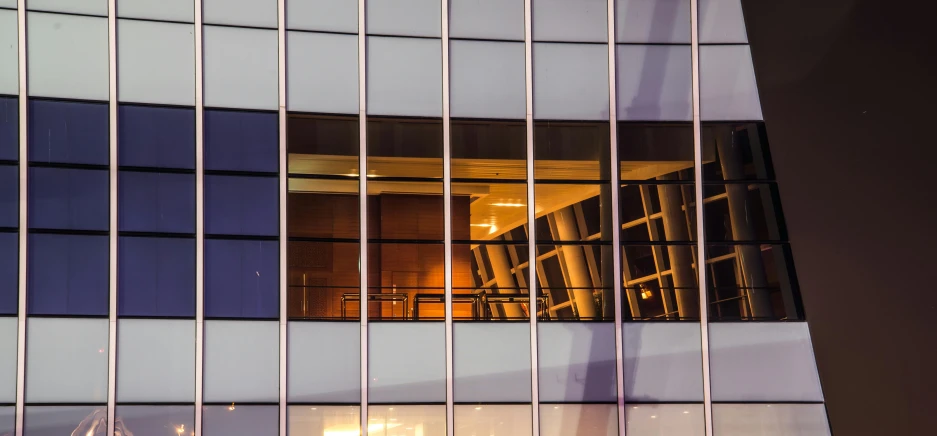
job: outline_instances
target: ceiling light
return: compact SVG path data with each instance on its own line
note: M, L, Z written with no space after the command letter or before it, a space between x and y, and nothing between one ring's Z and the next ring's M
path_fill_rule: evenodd
M493 203L489 204L492 206L503 207L525 207L526 205L522 203L511 203L507 202L509 203Z
M473 223L469 225L473 227L486 227L484 228L492 227L492 224L482 223Z

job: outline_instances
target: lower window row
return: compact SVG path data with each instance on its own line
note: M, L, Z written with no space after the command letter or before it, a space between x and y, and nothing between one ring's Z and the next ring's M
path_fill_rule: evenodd
M715 404L713 408L714 430L719 436L772 435L822 436L830 434L824 404ZM612 436L618 434L616 404L541 404L540 409L540 436ZM633 436L692 436L704 434L703 406L699 404L643 404L626 406L626 434ZM444 405L375 405L368 408L367 435L372 436L444 436L446 432L446 410ZM107 409L99 406L26 406L23 433L30 436L58 436L62 434L106 435ZM459 436L489 435L494 436L523 436L532 434L531 405L491 405L455 405L454 410L454 435ZM191 436L195 434L194 406L164 406L134 405L116 407L115 430L117 434L141 436ZM202 418L204 436L247 436L278 435L279 411L276 405L241 405L233 404L204 406ZM356 406L294 405L287 409L287 433L299 436L361 436L360 408ZM0 434L13 433L14 407L0 407Z

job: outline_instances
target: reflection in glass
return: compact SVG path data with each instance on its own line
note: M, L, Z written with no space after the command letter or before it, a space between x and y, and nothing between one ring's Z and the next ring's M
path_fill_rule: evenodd
M625 289L623 294L625 319L633 320L666 320L699 319L698 283L695 265L696 247L689 243L669 243L648 245L628 244L622 246L622 278Z
M532 435L531 410L531 405L454 405L454 436L463 436L487 435L494 436L528 436Z
M440 297L444 294L444 245L440 243L407 243L388 242L369 244L368 253L369 258L368 297L369 307L368 311L370 319L403 320L444 319L444 305L435 303L441 303ZM346 312L356 311L357 304L347 304Z
M827 436L831 434L824 404L713 404L713 419L714 435L719 436L746 436L754 434L769 436L796 435L801 436Z
M443 137L441 120L417 118L391 118L369 117L367 121L367 159L368 177L442 178Z
M421 240L444 241L444 217L443 184L439 182L417 181L400 182L394 181L383 181L378 178L368 179L368 239L373 240ZM454 214L464 215L468 205L466 201L453 203Z
M288 171L292 175L297 174L333 176L352 175L357 178L358 168L359 140L359 122L357 116L337 116L289 114L287 124Z
M451 141L452 179L473 179L526 180L526 128L524 122L519 121L458 120L454 119L451 123Z
M705 432L703 408L702 404L643 404L630 406L625 410L628 435L681 436L703 436ZM758 434L757 432L746 434Z
M494 243L486 244L454 244L452 249L453 315L454 319L477 320L508 320L529 318L530 304L527 283L529 278L527 264L529 263L528 248L526 244L509 244L510 240L500 239L511 234L505 234ZM545 298L538 307L543 307L546 302Z
M617 406L613 404L540 404L540 436L617 436Z
M59 436L72 434L86 436L107 436L107 408L103 406L26 406L24 410L24 434L31 436ZM126 428L121 421L115 422L115 428L120 434L129 435Z
M611 269L603 266L611 263L611 247L607 245L581 244L558 244L556 245L537 245L537 263L538 291L546 300L547 313L540 313L541 320L608 320L614 318L614 295L606 285L611 283Z
M789 246L785 244L725 244L707 246L706 262L710 293L710 317L714 320L763 319L785 319L790 320L801 319L803 313L794 275Z
M630 183L620 185L620 198L621 241L626 242L675 241L691 241L696 240L695 188L693 184L675 183Z
M287 413L287 434L294 436L360 436L360 406L331 406L309 405L288 406Z
M708 123L703 125L702 132L702 140L704 151L703 179L707 181L762 180L770 180L774 178L774 174L766 139L766 135L763 123L734 124L730 123Z
M273 435L278 433L279 425L279 407L275 405L243 405L232 403L231 405L203 406L203 435L208 436L225 436L248 435L252 436Z
M562 180L571 181L610 180L609 158L610 154L610 137L608 122L574 122L536 121L534 127L534 176L536 180Z
M194 434L195 428L195 413L194 406L176 406L122 405L116 407L116 423L123 425L123 430L115 433L119 435L130 436L190 436Z
M780 210L776 185L769 184L731 183L714 185L710 184L704 185L704 220L706 227L706 241L775 241L786 240Z
M368 436L444 436L446 432L446 418L444 405L394 405L390 406L368 406Z
M288 246L289 269L288 274L288 292L287 311L290 319L359 319L359 314L355 309L343 310L346 300L358 300L360 280L359 270L360 248L359 243L329 242L290 240ZM357 307L357 301L352 306Z

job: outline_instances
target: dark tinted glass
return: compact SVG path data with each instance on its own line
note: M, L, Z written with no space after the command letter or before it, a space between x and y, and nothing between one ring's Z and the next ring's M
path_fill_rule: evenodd
M357 117L326 116L314 116L295 114L289 114L287 129L287 145L289 156L288 171L292 174L319 175L337 175L356 176L358 172L359 137L360 125Z
M29 169L29 228L80 230L107 230L109 225L109 176L107 170L94 170L59 168L34 167Z
M519 266L528 262L526 245L498 243L488 244L454 244L452 255L453 311L454 319L475 320L497 320L528 319L530 307L527 268Z
M18 290L18 267L19 263L18 256L19 252L18 233L10 233L0 232L0 314L13 314L17 313Z
M772 184L734 183L730 184L708 184L704 186L704 194L709 200L704 206L706 233L706 241L773 241L786 240L776 186Z
M122 316L162 316L191 317L195 315L195 240L186 238L121 237L118 243L118 313Z
M441 182L389 182L368 180L369 190L368 216L368 238L388 240L424 240L443 241L444 209Z
M658 241L689 241L696 240L695 186L691 183L681 183L648 184L642 183L622 184L619 192L620 216L622 227L621 239L623 243Z
M278 318L279 284L279 261L278 257L279 245L276 241L224 240L210 239L205 241L205 316L219 318Z
M108 314L109 262L109 244L107 236L66 235L50 234L30 234L29 239L28 260L27 264L28 276L27 306L30 315L104 315Z
M0 227L15 227L18 225L19 205L19 167L16 165L6 165L0 164Z
M118 185L118 215L120 231L195 233L195 174L189 174L120 171Z
M423 294L435 298L444 293L444 245L440 243L370 243L368 249L369 283L369 314L372 319L443 319L444 307L440 304L423 307L414 303Z
M443 137L441 120L433 119L404 119L369 117L367 123L368 175L375 177L397 177L442 178Z
M205 179L205 230L207 234L230 235L274 236L278 235L279 217L279 180L274 177L226 176L208 175Z
M526 128L524 122L509 121L462 120L451 120L451 139L452 178L500 179L509 179L525 180L526 176Z
M801 319L803 313L791 259L789 246L785 244L714 244L707 246L707 258L711 308L710 317L714 320L735 320L739 319L770 320L782 319L789 320Z
M534 126L534 138L535 180L610 180L610 136L608 123L537 121Z
M206 110L204 114L205 132L204 142L205 152L205 170L277 172L279 167L278 121L276 113L217 110Z
M703 125L702 133L703 149L710 153L711 158L704 160L703 176L705 181L736 180L774 180L774 175L767 143L764 125L760 123L735 124L731 123L712 123Z
M539 294L547 298L545 306L548 310L548 314L540 313L542 319L557 319L608 320L614 317L614 297L610 289L603 289L611 283L611 270L607 267L612 265L611 247L607 245L584 245L564 244L562 245L537 245L538 253L540 257L538 269L538 286Z
M353 243L306 241L289 241L288 246L289 269L288 274L289 287L288 300L288 316L292 319L359 319L359 313L350 309L351 305L357 306L357 300L353 301L359 294L360 277L359 272L360 246L357 242Z
M109 161L109 148L108 105L104 103L86 103L30 99L29 104L29 161L34 162L107 165Z
M19 133L19 118L18 97L0 97L0 160L18 160L19 151Z
M145 106L120 105L118 117L118 153L119 165L128 166L195 169L195 109Z
M329 185L333 191L346 190L351 192L341 193L292 192L288 193L288 233L290 237L321 238L357 238L359 234L359 198L356 192L358 181L354 180L310 180L304 179L299 182L308 182L312 184Z

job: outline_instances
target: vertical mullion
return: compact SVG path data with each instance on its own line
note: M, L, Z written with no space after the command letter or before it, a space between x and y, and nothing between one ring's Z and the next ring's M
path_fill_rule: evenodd
M108 0L108 15L109 105L109 230L109 317L107 399L107 427L108 435L114 435L116 394L117 298L117 204L118 199L117 192L118 188L117 157L117 104L118 100L117 75L117 43L116 0Z
M621 231L619 198L620 192L619 184L620 174L620 166L618 154L617 127L617 57L616 34L616 0L608 0L607 7L609 103L610 126L610 169L612 225L613 292L615 332L617 400L618 435L623 436L627 434L625 412L624 367L623 336L622 291L621 236Z
M27 74L26 17L26 0L18 0L17 18L18 44L18 87L19 157L18 161L19 189L18 251L18 287L16 381L15 436L23 436L25 393L25 367L27 304L27 249L28 245L27 224L28 204L27 200L28 162L27 118L28 114Z
M368 434L368 302L368 270L367 205L367 132L366 63L366 0L358 0L358 54L359 139L359 244L360 248L359 267L359 305L360 339L360 377L361 383L360 404L360 430L362 435Z
M287 126L286 51L286 23L285 18L286 10L286 0L278 0L278 111L279 171L279 186L278 190L279 200L279 338L279 405L278 409L279 423L279 436L286 436L287 428L287 363L288 329L287 306L288 291L287 282L287 233L287 198L288 180L286 130Z
M446 382L446 435L452 436L454 429L454 418L453 329L452 284L452 227L451 168L450 99L449 25L448 0L441 0L441 26L442 64L442 100L443 150L443 186L444 208L444 250L445 322Z
M196 305L195 313L196 319L195 348L195 373L194 424L195 436L202 436L203 378L204 299L204 151L204 106L203 87L204 89L202 0L194 0L195 51L195 151L196 193Z
M691 0L691 42L693 125L694 149L694 171L696 203L697 255L697 267L699 294L702 364L705 428L705 435L713 436L712 407L708 320L708 295L706 275L705 237L703 215L702 156L700 105L699 46L699 38L698 34L699 20L698 12L699 0Z
M531 402L532 434L536 436L540 435L539 426L539 379L537 314L538 314L537 258L535 225L536 213L534 187L534 140L533 117L533 82L532 37L532 0L525 0L525 70L526 104L525 116L527 155L526 167L527 195L528 247L529 251L528 266L528 292L530 304L529 314L531 354Z

